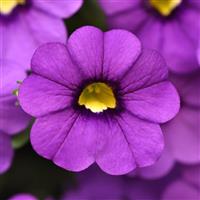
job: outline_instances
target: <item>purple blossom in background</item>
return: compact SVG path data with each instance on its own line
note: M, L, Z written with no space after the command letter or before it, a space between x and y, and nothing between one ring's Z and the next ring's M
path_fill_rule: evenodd
M18 133L26 128L30 122L31 117L24 112L20 107L18 103L16 96L12 93L18 88L19 84L18 85L17 81L23 81L23 80L26 76L26 75L23 69L19 67L14 63L13 63L6 61L1 60L0 73L1 71L0 94L0 173L2 173L7 170L10 166L12 161L13 153L12 147L11 144L11 135L17 134Z
M1 42L0 59L17 62L16 63L24 69L30 69L30 60L32 55L34 51L40 44L48 42L66 42L67 35L65 25L61 18L67 18L74 14L81 6L83 1L81 0L73 0L59 1L59 3L55 0L44 1L38 0L22 0L17 3L13 5L14 0L7 0L7 7L4 7L5 2L0 5L0 35L2 40Z
M19 98L20 104L26 112L37 118L37 119L31 130L31 142L35 151L44 157L51 160L58 165L66 169L74 171L80 171L86 168L95 162L99 165L101 169L110 174L123 174L129 172L137 167L142 167L152 165L159 157L163 149L163 136L160 128L159 123L163 123L173 118L179 109L179 98L174 87L167 79L168 75L166 63L163 59L156 51L143 49L142 50L140 42L132 33L122 30L114 30L104 33L100 30L94 27L87 26L79 29L72 34L68 41L67 46L60 43L52 43L46 44L37 49L33 57L31 66L32 74L20 85Z
M156 49L163 55L167 62L170 70L177 73L185 73L195 71L198 67L198 63L196 55L200 34L199 30L200 26L199 20L200 16L200 0L169 0L165 2L164 1L148 0L98 0L107 17L108 23L110 28L123 28L131 31L137 35L141 40L146 48ZM167 13L163 11L168 11Z

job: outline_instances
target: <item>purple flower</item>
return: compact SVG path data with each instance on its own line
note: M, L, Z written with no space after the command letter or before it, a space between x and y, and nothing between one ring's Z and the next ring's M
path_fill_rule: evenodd
M173 118L179 109L179 98L174 87L167 79L167 67L162 57L156 52L152 50L142 49L140 42L133 34L124 30L114 30L104 33L100 30L94 27L87 26L79 29L72 34L68 41L67 45L59 43L52 43L46 44L37 49L32 59L32 74L22 83L19 93L19 98L20 104L26 112L37 118L37 119L31 131L31 140L33 147L39 154L66 169L74 171L80 171L86 168L95 162L99 165L101 169L111 174L123 174L129 172L137 167L142 167L151 165L157 160L161 153L163 148L163 136L160 128L159 123L163 123Z
M194 20L200 18L200 0L170 0L166 1L148 0L121 0L116 1L108 0L98 0L103 9L108 17L108 23L111 28L123 28L132 31L139 37L144 44L144 47L156 49L164 56L167 61L169 67L173 72L184 73L193 71L198 68L196 53L198 47L199 33L199 20Z
M26 75L23 69L18 66L14 63L13 63L6 61L0 60L1 62L0 70L1 74L0 91L0 173L2 173L7 170L10 166L12 161L13 153L12 147L11 144L11 135L17 134L18 133L27 127L30 121L30 116L25 113L20 107L18 103L16 96L12 94L18 87L19 86L17 82L18 81L23 81Z
M30 69L30 59L35 49L41 44L47 42L52 42L57 41L62 42L66 42L66 31L65 26L61 18L68 18L78 10L82 4L82 0L71 0L61 1L51 0L47 1L35 0L7 0L0 3L0 32L2 43L1 41L0 59L2 59L14 61L19 64L22 68L26 69Z

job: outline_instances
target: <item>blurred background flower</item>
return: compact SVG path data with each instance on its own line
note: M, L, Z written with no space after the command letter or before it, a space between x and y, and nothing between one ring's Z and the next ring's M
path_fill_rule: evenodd
M67 33L66 28L61 18L67 18L71 16L80 8L82 4L82 0L77 0L59 1L59 3L53 0L48 1L32 0L1 0L0 13L0 28L1 38L2 38L0 59L4 61L5 60L11 61L15 63L25 70L30 69L30 60L35 49L40 45L47 42L61 42L66 43L67 37ZM3 64L10 67L8 62Z
M0 162L0 171L1 173L8 169L9 168L12 161L13 153L12 147L11 136L18 134L26 128L30 122L31 118L29 115L24 112L23 111L19 105L16 94L17 92L18 85L17 81L23 81L26 75L23 69L12 63L8 61L4 63L1 59L1 74L0 97L0 135L1 139L0 141L1 145Z
M177 73L186 73L194 71L198 68L198 64L196 54L198 46L199 35L199 28L200 24L198 19L200 18L200 0L165 0L167 1L159 0L124 0L123 3L118 0L98 0L99 3L107 16L107 21L110 28L121 28L129 30L136 34L142 41L145 47L158 50L164 57L167 61L170 70Z

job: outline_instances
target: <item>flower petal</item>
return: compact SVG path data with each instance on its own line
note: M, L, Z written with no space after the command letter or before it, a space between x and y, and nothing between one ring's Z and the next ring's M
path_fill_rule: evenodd
M68 41L68 48L72 58L77 65L80 69L80 73L81 72L85 74L85 79L92 78L94 79L95 77L98 78L101 74L103 62L103 33L100 29L93 27L89 26L85 26L85 27L80 28L73 33L70 37Z
M129 146L129 141L127 141L126 136L122 129L120 127L116 120L111 120L109 121L99 121L96 130L98 130L99 134L98 144L97 148L96 161L100 168L104 171L109 174L115 175L119 175L127 173L136 168L135 158L133 156L133 152L131 151L135 151Z
M199 10L200 8L200 2L195 0L191 0L187 2L189 3L189 4L195 8L196 6Z
M89 166L96 160L97 164L106 172L112 174L123 174L132 170L136 167L134 158L139 166L146 166L152 164L158 157L163 147L163 140L160 128L157 125L142 121L129 115L125 120L134 124L134 129L127 126L124 121L119 124L115 121L110 121L110 125L105 118L86 115L80 115L71 110L64 110L64 111L43 117L38 119L34 125L31 132L31 141L34 149L41 155L46 158L51 159L58 165L66 169L74 171L81 171ZM123 132L120 126L125 127L125 132ZM133 157L133 151L134 151L136 157ZM133 133L133 137L129 134ZM132 146L128 146L130 142ZM141 131L141 126L144 129Z
M180 17L179 18L179 22L182 29L182 31L186 33L188 37L196 48L197 48L199 37L199 31L200 25L199 20L193 20L200 18L200 3L199 1L195 1L198 2L195 6L197 7L199 4L199 8L195 9L192 6L187 8L188 9L183 9ZM196 4L195 3L191 1L187 3Z
M200 86L199 88L200 82L200 71L197 71L193 73L188 75L186 75L178 76L174 74L171 74L170 78L172 82L173 82L177 89L181 98L182 103L189 106L193 107L200 108Z
M145 19L147 20L142 22L144 23L139 26L141 27L132 27L135 28L131 30L136 31L137 29L137 34L140 39L141 39L142 43L146 49L147 48L154 49L161 53L163 40L163 22L159 20L155 17L148 14L148 12L145 14L149 16ZM144 11L144 8L143 9Z
M80 84L81 79L80 72L78 68L73 62L68 52L67 48L64 44L58 43L48 43L39 47L35 52L32 59L31 64L32 71L37 74L51 80L64 85L67 87L74 88L74 86L76 86Z
M83 0L69 0L65 1L62 0L58 2L53 0L44 1L38 0L33 0L33 4L35 7L40 9L50 14L52 14L58 17L61 17L66 18L71 17L74 13L78 11L78 10L81 6L83 2Z
M127 31L123 30L113 30L106 32L104 35L104 48L103 69L103 73L104 77L108 77L109 80L115 80L123 76L125 72L129 71L130 67L131 68L141 52L141 44L137 37L131 33Z
M146 11L146 10L139 8L135 9L134 9L111 16L108 17L107 22L110 28L116 29L117 28L124 29L135 32L135 31L132 30L136 30L139 28L137 27L142 27L142 26L149 18L148 14ZM154 34L156 34L155 32Z
M126 12L129 10L134 9L142 2L139 0L129 0L123 1L123 3L120 1L114 1L102 0L98 0L99 3L102 8L107 15L112 15L117 13Z
M18 104L17 106L17 98L13 95L14 96L9 95L11 96L1 97L0 102L0 130L5 132L6 133L11 134L15 134L25 129L28 125L30 123L31 117L24 112Z
M11 134L15 134L26 128L26 127L30 121L31 118L27 114L23 112L21 108L18 104L17 99L13 92L18 89L19 85L20 84L16 82L18 81L23 81L23 80L26 76L25 70L22 68L16 63L10 60L0 60L1 81L0 86L0 130L5 132L6 133Z
M40 45L47 42L66 42L67 35L66 30L64 24L62 20L52 15L43 12L37 9L30 9L26 12L22 12L13 19L15 20L10 20L10 23L6 23L6 25L3 23L0 24L0 28L2 32L3 37L2 54L4 59L12 60L14 58L17 63L20 64L23 69L30 69L30 60L36 48ZM15 33L15 37L13 37L13 30ZM23 42L27 40L29 42Z
M165 24L163 32L164 34L163 39L164 37L163 46L163 50L162 52L169 65L169 69L177 73L185 73L194 71L198 68L198 64L196 55L197 49L197 42L193 41L187 33L182 30L182 26L178 22L174 21L167 24Z
M163 123L171 119L178 113L180 105L180 102L178 94L175 88L170 82L166 81L159 83L151 86L144 89L138 90L134 92L125 94L123 97L123 101L125 105L125 106L129 111L140 118L159 123Z
M127 113L123 113L118 119L114 120L110 120L110 123L108 125L104 125L104 131L102 131L100 135L106 142L98 153L96 159L97 163L101 169L108 173L113 174L124 174L129 172L137 167L143 167L151 165L157 160L161 153L163 149L163 138L161 130L159 126L155 124L143 121Z
M88 120L83 116L81 116L73 111L68 109L63 111L37 119L31 131L31 142L35 150L42 156L48 159L52 159L56 164L68 170L77 171L82 170L86 168L94 162L94 157L96 142L95 121Z
M168 71L167 66L164 59L163 58L157 51L147 49L143 49L142 53L136 62L130 70L124 76L121 81L121 94L125 93L143 88L150 86L156 83L158 83L167 79L168 75Z
M37 44L37 46L49 42L61 42L66 43L67 39L67 34L65 26L62 20L50 14L44 12L38 9L30 9L28 13L23 15L22 17L26 18L25 19L21 19L25 26L26 26L26 31L28 27L29 29L29 35L31 31L31 33L33 38Z
M3 97L1 96L13 95L14 90L16 90L19 86L20 85L16 82L19 81L23 81L26 76L25 70L24 70L14 62L12 61L4 60L0 59L0 70L1 74L0 91L0 96Z
M139 176L146 179L158 179L165 176L166 175L171 171L175 164L175 160L169 151L166 145L165 146L164 150L159 160L153 165L148 167L140 168L138 171Z
M200 161L200 156L199 139L200 135L199 128L200 112L198 109L192 108L185 106L183 106L177 116L171 121L164 126L163 132L165 133L166 137L166 141L169 145L170 150L175 158L177 160L181 162L181 163L192 164L199 163ZM190 148L185 148L188 147Z
M104 34L98 29L93 27L88 26L79 29L70 36L68 43L68 47L71 54L74 59L75 63L79 66L80 70L85 74L86 79L91 78L96 78L98 79L103 77L112 78L116 78L131 67L133 63L137 58L140 53L141 49L141 45L139 41L133 34L126 31L120 30L109 31Z
M7 135L2 132L0 132L0 174L6 171L11 165L12 160L13 156L13 150L11 144L11 138Z
M71 106L73 96L72 95L72 91L70 90L66 87L57 83L34 74L33 74L26 78L25 80L21 86L20 87L19 94L19 98L20 104L25 111L33 116L37 117L40 116L56 111L61 110L67 107Z

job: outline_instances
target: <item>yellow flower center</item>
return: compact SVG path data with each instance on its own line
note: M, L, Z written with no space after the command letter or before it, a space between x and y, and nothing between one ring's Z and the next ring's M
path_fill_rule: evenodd
M179 6L182 1L183 0L149 0L152 7L154 7L161 15L165 16L169 16L174 9L178 6Z
M18 5L24 5L26 0L0 0L0 14L4 14L6 15L11 13L14 8Z
M107 84L100 82L95 82L97 83L93 83L84 88L79 97L78 102L79 105L84 105L86 108L95 113L103 112L103 111L108 109L109 108L113 109L116 108L116 100L113 92L111 88Z

